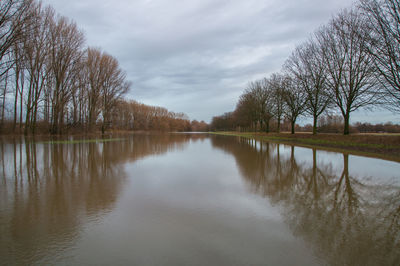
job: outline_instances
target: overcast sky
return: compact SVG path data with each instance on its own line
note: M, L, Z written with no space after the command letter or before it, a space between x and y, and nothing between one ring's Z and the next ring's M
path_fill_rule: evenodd
M127 97L150 105L163 106L174 112L185 112L191 119L204 120L209 123L212 117L234 109L237 101L249 81L268 76L271 73L280 71L282 65L296 46L308 38L315 29L328 22L330 18L340 10L351 5L350 0L225 0L52 0L44 0L44 4L51 4L57 12L74 20L85 33L88 46L98 47L117 58L132 84L132 88ZM352 120L378 122L396 119L388 112L374 112L365 117L365 113L356 114Z

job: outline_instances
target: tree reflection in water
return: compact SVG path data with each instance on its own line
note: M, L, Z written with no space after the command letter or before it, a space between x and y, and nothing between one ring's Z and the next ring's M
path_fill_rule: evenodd
M317 256L322 258L332 265L397 265L400 261L400 179L399 173L394 173L396 180L389 182L383 182L377 177L352 176L349 170L350 159L348 154L343 154L343 169L337 169L332 162L328 163L323 160L319 160L320 152L323 159L325 153L312 149L312 161L308 162L301 157L302 153L296 154L296 149L307 149L239 138L233 143L231 138L217 136L213 140L213 145L233 155L243 176L250 186L252 190L269 198L271 202L283 206L283 216L295 235L302 238L313 247ZM375 160L376 166L379 167L379 161ZM286 152L289 147L290 152ZM280 151L285 148L285 152Z
M182 149L193 138L183 135L137 135L123 141L96 143L50 144L37 142L26 139L20 138L0 142L1 162L0 211L0 253L1 263L8 264L41 264L54 263L61 251L73 247L73 243L79 236L80 231L86 223L98 221L101 216L113 209L123 185L126 175L123 164L127 162L133 162L147 156L163 154L171 150Z

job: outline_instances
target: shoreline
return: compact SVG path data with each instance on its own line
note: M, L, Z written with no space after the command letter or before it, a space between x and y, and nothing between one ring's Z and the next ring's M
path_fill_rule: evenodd
M308 133L296 133L293 135L289 133L272 133L250 132L222 132L210 132L210 134L217 135L242 137L251 139L297 146L309 148L316 148L322 150L345 153L350 154L382 159L393 161L400 162L400 134L359 134L347 135L322 133L315 135Z
M400 162L400 134L380 133L363 134L363 133L347 135L328 133L320 133L316 135L307 132L303 132L292 134L288 132L276 133L250 132L220 131L215 132L196 132L198 133L216 135L241 137L269 142L291 145L308 148L315 148L322 150L362 156ZM98 141L112 141L112 139L121 139L121 136L125 136L139 134L160 134L189 133L187 132L170 132L148 131L128 131L116 130L114 131L108 131L103 134L100 132L81 133L56 135L46 134L28 135L18 134L10 135L6 134L0 135L0 139L25 138L56 143L66 143Z

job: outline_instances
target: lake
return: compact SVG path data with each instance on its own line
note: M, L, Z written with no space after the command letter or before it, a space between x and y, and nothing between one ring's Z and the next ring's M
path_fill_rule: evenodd
M0 140L0 265L245 265L400 265L400 163L352 155L233 137L199 134L136 134L105 142L97 141L52 142L19 138Z

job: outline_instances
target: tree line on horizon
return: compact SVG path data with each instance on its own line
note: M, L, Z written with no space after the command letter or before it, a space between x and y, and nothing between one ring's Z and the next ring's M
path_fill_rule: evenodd
M173 113L163 108L153 107L124 99L124 95L129 91L131 84L126 78L126 73L121 68L116 58L99 48L85 46L85 37L74 21L60 15L50 6L43 6L39 0L1 0L0 5L0 133L20 133L29 134L42 133L61 134L69 132L91 132L99 130L104 131L115 128L127 130L162 130L181 131L195 129L206 129L204 122L190 121L186 115Z
M318 119L328 113L337 113L341 115L343 122L343 134L350 134L350 119L351 113L361 108L386 108L399 114L400 108L400 0L361 0L358 4L350 9L343 10L333 17L327 24L320 27L310 36L308 40L296 47L284 64L281 71L259 80L250 82L238 101L235 110L213 118L210 126L211 130L237 130L270 132L271 126L280 133L283 120L289 121L291 125L291 134L295 133L296 121L299 116L313 117L312 133L316 135L318 127Z
M208 126L207 122L194 120L190 121L189 117L183 113L175 113L163 107L153 106L146 105L133 100L126 100L122 99L117 103L112 121L114 129L118 129L140 131L151 131L174 132L204 132L208 131Z

